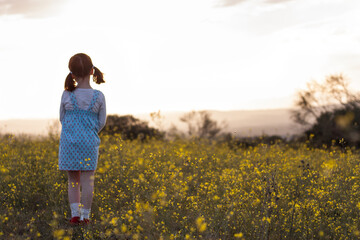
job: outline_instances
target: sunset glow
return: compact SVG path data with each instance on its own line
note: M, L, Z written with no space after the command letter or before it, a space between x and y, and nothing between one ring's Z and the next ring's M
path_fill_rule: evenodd
M360 90L360 52L359 48L360 30L359 1L317 0L285 1L256 0L252 1L189 1L147 0L125 1L76 0L72 1L29 1L29 6L19 4L20 1L0 1L0 26L2 30L0 45L0 60L2 83L0 98L2 111L0 119L19 118L57 118L64 81L68 71L68 60L74 53L85 52L90 56L97 67L105 73L106 84L93 86L105 93L109 113L129 114L162 111L185 111L205 109L222 110L284 108L292 108L294 93L312 79L321 80L327 75L341 72L349 78L353 89Z

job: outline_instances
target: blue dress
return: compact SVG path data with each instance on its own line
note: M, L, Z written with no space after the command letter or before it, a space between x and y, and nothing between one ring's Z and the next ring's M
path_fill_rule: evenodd
M90 105L86 111L79 108L75 96L73 92L70 93L71 102L73 106L73 110L66 110L62 124L62 129L60 138L59 155L59 170L76 171L83 171L96 170L98 158L100 140L98 135L99 125L98 113L91 111L97 99L100 91L94 90L93 97Z

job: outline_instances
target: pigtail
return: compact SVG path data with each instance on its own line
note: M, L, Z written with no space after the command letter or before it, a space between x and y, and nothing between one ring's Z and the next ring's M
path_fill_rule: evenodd
M94 67L93 81L98 84L105 83L105 80L103 78L103 74L98 68L94 66L93 69Z
M66 78L65 83L65 90L72 92L76 87L76 82L73 80L72 75L73 74L69 73Z

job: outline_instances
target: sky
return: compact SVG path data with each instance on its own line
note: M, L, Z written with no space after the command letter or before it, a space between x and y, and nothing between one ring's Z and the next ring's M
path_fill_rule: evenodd
M353 90L360 92L360 1L354 0L159 0L0 0L0 72L2 81L0 91L0 119L31 118L57 118L66 75L69 71L68 64L70 57L79 52L87 53L95 64L105 75L106 84L92 84L93 88L101 90L105 94L108 114L136 114L140 113L201 110L235 110L292 108L296 92L306 87L306 83L312 80L323 81L327 75L342 73L347 77Z

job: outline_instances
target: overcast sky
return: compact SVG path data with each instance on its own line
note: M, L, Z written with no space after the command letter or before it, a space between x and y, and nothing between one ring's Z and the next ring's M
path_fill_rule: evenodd
M87 53L92 59L95 66L105 73L106 84L92 86L104 92L109 113L130 114L158 111L225 110L283 108L292 107L294 94L312 79L322 81L327 75L342 73L348 78L354 90L360 91L360 5L358 0L227 0L220 1L202 0L131 0L126 1L96 0L0 0L0 70L2 81L0 92L1 119L18 118L58 118L59 106L65 78L69 71L67 67L69 58L79 52Z

